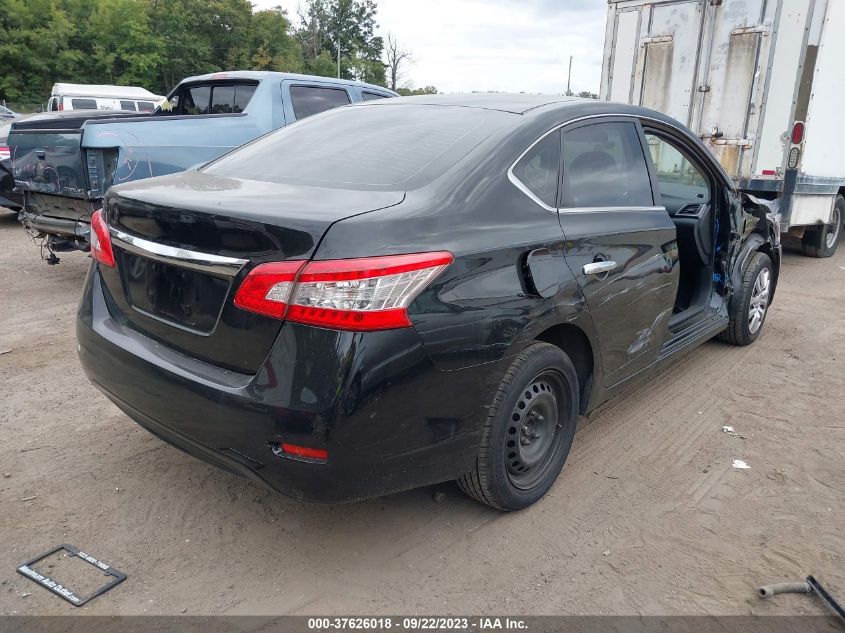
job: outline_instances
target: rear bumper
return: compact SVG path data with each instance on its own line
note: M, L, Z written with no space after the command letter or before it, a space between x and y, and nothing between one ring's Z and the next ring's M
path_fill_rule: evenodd
M79 220L73 220L65 218L51 217L38 214L24 209L20 214L19 219L29 229L49 234L87 241L90 233L90 223Z
M412 329L370 333L343 333L292 324L285 324L262 367L255 376L227 371L170 350L129 327L111 314L95 265L91 266L78 312L77 333L81 363L89 379L131 418L154 434L195 457L300 499L329 502L363 499L457 478L474 465L487 405L505 370L501 362L445 373L434 368ZM270 443L289 443L328 450L329 458L321 464L276 456Z

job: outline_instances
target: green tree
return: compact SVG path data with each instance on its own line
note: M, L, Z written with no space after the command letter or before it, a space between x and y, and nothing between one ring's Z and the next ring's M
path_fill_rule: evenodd
M299 25L296 31L296 37L301 47L305 69L309 73L328 76L337 76L337 59L340 52L340 76L349 79L358 79L381 85L386 83L384 65L381 60L384 48L383 38L375 35L377 6L374 0L307 0L299 11ZM325 63L324 52L334 63L330 71Z
M402 96L427 95L438 94L437 87L430 85L418 89L414 89L406 87L400 87L397 92Z

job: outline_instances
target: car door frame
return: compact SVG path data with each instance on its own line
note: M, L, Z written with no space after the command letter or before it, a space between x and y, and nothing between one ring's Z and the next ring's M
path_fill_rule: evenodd
M298 120L295 115L290 92L291 87L301 86L332 89L345 91L349 99L349 104L357 103L361 100L353 89L352 85L339 84L330 80L322 81L303 79L286 79L281 82L280 88L285 125L292 123Z
M558 204L557 212L567 245L567 262L585 297L597 337L603 368L602 382L605 389L613 391L634 376L655 365L665 344L671 337L669 326L679 281L676 249L673 257L672 248L676 246L676 230L673 222L655 194L655 182L649 159L640 116L635 113L606 113L576 118L561 125L561 159ZM634 125L646 169L652 196L652 206L577 207L569 208L562 206L565 184L564 147L568 131L591 125L620 122ZM637 249L626 246L633 253L624 263L603 276L587 274L582 268L583 253L576 254L577 243L588 238L589 234L577 230L578 223L585 226L593 214L627 213L639 213L646 220L651 220L654 226L649 226L645 221L640 229L620 232L613 235L640 233L647 231L662 232L652 243L652 255L647 262L634 263L633 254ZM604 323L603 313L609 308L608 303L638 287L636 282L615 293L607 291L601 299L597 294L623 278L635 268L647 263L651 274L657 301L653 304L655 310L646 310L648 317L630 325L627 318L611 324ZM612 330L616 336L612 341L607 335L611 325L622 327L629 326L629 331ZM568 231L566 219L569 215L572 219ZM668 273L670 277L661 279L659 275ZM602 237L601 233L595 232L592 237Z

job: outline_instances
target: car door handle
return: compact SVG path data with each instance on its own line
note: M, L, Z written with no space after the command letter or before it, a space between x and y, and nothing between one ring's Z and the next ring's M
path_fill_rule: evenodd
M582 268L584 275L608 273L616 268L616 261L604 260L606 261L600 261L584 264Z

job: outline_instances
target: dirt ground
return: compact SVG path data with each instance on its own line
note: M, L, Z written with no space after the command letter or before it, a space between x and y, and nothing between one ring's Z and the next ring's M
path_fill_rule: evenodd
M582 420L564 472L548 496L526 512L504 515L475 504L450 483L354 505L322 506L297 502L261 489L180 453L134 424L86 381L75 354L74 312L89 258L77 253L63 255L61 265L49 268L12 216L0 214L0 538L0 613L5 614L401 614L778 614L825 613L820 604L808 596L784 595L763 603L753 591L761 583L799 580L812 572L845 602L845 247L831 260L806 259L795 252L786 254L777 296L760 341L744 349L711 341L657 376L648 386ZM125 583L79 610L14 572L17 565L59 543L69 543L129 574ZM745 460L750 470L733 469L733 459ZM433 501L434 491L447 492L442 502ZM734 426L736 436L722 431L722 425Z

